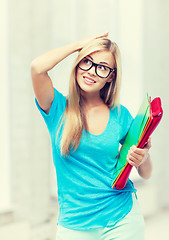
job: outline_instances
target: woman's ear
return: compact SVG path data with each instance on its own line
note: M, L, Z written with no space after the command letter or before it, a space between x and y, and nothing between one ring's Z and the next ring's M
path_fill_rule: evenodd
M106 81L109 83L113 81L113 80L112 76L111 78Z
M107 81L107 82L111 83L109 82L114 81L116 80L116 71L113 71Z

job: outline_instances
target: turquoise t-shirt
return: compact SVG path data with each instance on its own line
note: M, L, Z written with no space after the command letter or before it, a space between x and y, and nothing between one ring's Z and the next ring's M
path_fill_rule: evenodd
M110 227L114 225L128 214L132 207L132 192L136 191L133 186L133 183L129 180L123 190L112 189L111 187L114 168L117 162L117 157L119 150L119 144L123 144L126 135L133 119L126 107L120 106L119 111L117 107L110 111L109 121L104 131L99 135L94 135L84 130L82 134L81 140L78 148L75 152L71 151L69 156L65 157L61 155L60 146L60 142L63 128L61 128L58 135L58 129L66 107L66 97L65 97L55 89L55 96L50 111L48 115L41 109L36 99L36 103L45 121L49 131L51 139L53 155L53 159L56 171L58 190L59 213L58 224L70 229L81 230L96 229L104 227Z

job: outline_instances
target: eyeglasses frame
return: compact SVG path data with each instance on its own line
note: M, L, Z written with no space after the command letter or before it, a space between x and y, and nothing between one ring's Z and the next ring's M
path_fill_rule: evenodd
M93 66L95 67L95 71L96 75L100 77L101 78L108 78L111 73L111 72L115 72L115 74L117 70L116 66L115 68L111 68L107 66L106 66L103 64L99 64L95 63L91 60L87 58L85 58L93 64L87 69L86 70L81 68L79 65L79 63L82 61L79 62L77 66L81 69L81 70L86 71L90 70ZM105 77L103 77L99 76L96 70L98 66L102 66L108 68L110 70L109 74Z

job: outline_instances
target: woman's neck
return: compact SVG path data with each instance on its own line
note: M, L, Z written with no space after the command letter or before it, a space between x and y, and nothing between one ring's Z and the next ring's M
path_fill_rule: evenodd
M101 105L105 105L105 104L101 98L100 96L100 92L99 94L84 93L86 94L82 94L81 97L81 101L82 105L84 108L88 108L97 107Z

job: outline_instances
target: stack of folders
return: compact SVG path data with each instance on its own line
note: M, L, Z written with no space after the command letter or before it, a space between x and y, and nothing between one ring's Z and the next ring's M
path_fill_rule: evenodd
M151 98L150 98L147 93L142 104L129 130L124 143L121 149L119 154L118 159L113 177L112 188L114 188L114 187L119 190L124 188L127 182L129 176L132 169L132 167L127 161L127 155L129 150L132 145L135 145L140 148L144 148L146 144L149 137L155 129L159 123L161 119L163 114L163 110L161 106L161 100L159 97L155 98L151 103Z

